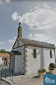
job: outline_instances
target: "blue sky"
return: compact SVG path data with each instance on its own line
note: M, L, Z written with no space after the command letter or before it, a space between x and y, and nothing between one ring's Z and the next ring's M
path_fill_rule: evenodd
M0 2L0 49L5 49L10 51L12 48L14 42L17 36L17 29L20 21L22 24L21 23L22 29L22 34L24 38L26 38L36 40L47 42L50 43L48 42L56 44L56 2L46 2L34 1L36 2L32 1L23 1L11 2L10 0L6 1L8 0L4 0L6 2L2 2L3 0L1 1Z

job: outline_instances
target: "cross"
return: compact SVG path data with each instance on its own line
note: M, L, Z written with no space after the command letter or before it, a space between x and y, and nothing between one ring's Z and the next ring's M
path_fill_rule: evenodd
M19 21L19 28L21 24Z

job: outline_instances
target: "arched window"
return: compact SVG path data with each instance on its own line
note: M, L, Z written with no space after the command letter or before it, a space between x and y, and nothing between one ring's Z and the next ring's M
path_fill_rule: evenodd
M52 50L50 50L50 58L52 58Z
M36 58L36 48L35 50L34 48L33 53L34 58Z

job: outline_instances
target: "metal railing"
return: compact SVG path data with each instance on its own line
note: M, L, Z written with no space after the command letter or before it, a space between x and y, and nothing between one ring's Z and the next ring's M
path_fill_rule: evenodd
M0 67L3 69L0 69L0 83L1 85L2 81L1 79L4 78L10 80L10 82L14 83L13 82L13 72L11 71L6 67Z

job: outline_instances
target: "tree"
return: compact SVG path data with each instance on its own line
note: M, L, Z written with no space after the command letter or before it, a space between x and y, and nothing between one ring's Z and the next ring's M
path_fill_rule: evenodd
M9 53L9 51L4 50L6 49L2 49L1 48L0 53Z
M51 44L51 43L49 44L55 47L55 44Z

